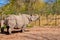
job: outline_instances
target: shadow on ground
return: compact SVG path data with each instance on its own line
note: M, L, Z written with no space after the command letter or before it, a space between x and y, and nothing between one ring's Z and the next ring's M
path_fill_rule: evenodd
M22 31L21 30L16 30L18 31L12 31L11 35L12 34L18 33L22 33ZM3 34L9 35L9 33L6 31L5 31L2 33L0 31L0 34ZM29 30L25 30L24 32L29 32Z

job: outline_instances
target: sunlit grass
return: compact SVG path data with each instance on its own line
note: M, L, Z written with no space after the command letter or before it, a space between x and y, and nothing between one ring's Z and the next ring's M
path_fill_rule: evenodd
M52 26L52 27L56 26L60 26L60 18L59 20L60 16L60 15L49 15L47 20L46 16L42 16L41 15L40 20L41 21L37 20L36 22L31 22L30 25L37 26L41 26L39 27L44 26ZM38 23L40 22L40 24Z

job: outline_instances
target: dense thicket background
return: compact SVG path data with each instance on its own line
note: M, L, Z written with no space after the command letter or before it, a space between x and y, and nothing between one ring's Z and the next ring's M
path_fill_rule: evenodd
M60 15L60 0L51 1L51 0L50 1L47 1L46 2L42 0L9 0L9 3L2 7L0 7L0 15L2 19L4 17L4 15L9 15L9 14L19 14L19 13L26 13L26 14L39 14L40 17L40 19L39 19L40 22L39 23L40 26L42 23L45 25L49 24L49 25L55 25L56 26L58 24L60 25L59 23L57 23L57 21L59 22L58 20L60 20L59 18L60 18L60 16L57 18L58 15ZM43 22L47 22L45 24ZM43 19L45 20L43 21ZM50 15L48 16L48 15ZM44 18L45 17L45 19ZM49 21L49 20L51 20ZM45 19L46 19L46 20ZM48 21L48 22L47 21Z
M46 14L44 13L49 14L51 14L49 13L54 14L59 14L60 12L59 8L60 10L60 0L57 0L49 2L45 1L47 2L40 0L8 0L11 2L5 5L5 6L0 8L0 15L3 11L4 14L12 14L25 13L31 13L29 14L33 13Z

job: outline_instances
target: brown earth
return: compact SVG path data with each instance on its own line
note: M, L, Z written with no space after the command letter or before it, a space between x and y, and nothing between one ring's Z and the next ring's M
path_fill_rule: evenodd
M60 40L60 28L44 28L38 27L35 27L31 28L27 28L25 32L24 33L18 32L12 33L11 35L1 34L0 35L0 40Z

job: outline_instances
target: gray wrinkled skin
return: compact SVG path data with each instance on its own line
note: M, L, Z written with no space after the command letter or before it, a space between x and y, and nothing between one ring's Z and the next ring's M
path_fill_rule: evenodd
M31 15L25 14L22 14L18 15L9 15L6 19L5 17L4 23L7 27L7 30L10 34L14 27L15 28L20 28L22 31L23 32L27 24L28 24L32 21L38 20L36 19L40 17L37 15ZM2 25L0 26L3 26L3 23L1 23ZM30 20L31 20L31 21L30 22Z

